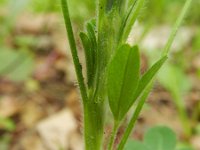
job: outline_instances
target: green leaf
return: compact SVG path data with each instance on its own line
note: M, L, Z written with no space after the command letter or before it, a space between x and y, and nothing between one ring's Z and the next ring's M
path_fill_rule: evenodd
M125 150L175 150L177 139L175 134L170 128L162 126L159 126L151 128L145 133L143 142L135 141L128 141L126 145L125 146Z
M127 9L127 0L108 0L107 5L107 11L109 11L115 9L119 12L121 16L124 16L124 12L128 11L127 10L126 7Z
M166 55L165 57L162 58L155 63L142 77L139 82L139 84L135 95L135 99L134 101L138 98L145 88L155 76L166 61L167 59Z
M124 150L149 150L149 149L144 143L137 141L129 140L126 145Z
M95 19L91 19L86 25L87 34L82 32L80 34L80 38L81 38L84 49L85 56L87 69L87 77L88 87L92 87L91 86L93 82L93 78L95 69L96 62L96 53L97 45L95 29L96 27L96 21Z
M175 133L169 128L167 127L157 126L159 127L154 127L148 130L144 137L144 142L150 149L151 150L174 150L176 146L176 137Z
M127 14L124 26L125 27L124 30L122 38L122 40L126 41L129 35L134 24L135 23L138 16L142 8L143 7L146 0L138 0L134 1L131 7L127 13Z
M88 87L90 87L92 83L92 78L94 71L94 67L93 56L92 52L90 39L88 37L85 33L81 32L80 35L81 40L83 45L85 56L87 71L87 77Z
M97 46L96 36L95 32L95 28L96 28L94 20L93 19L87 23L86 26L87 31L89 39L91 40L92 48L94 51L96 50Z
M138 84L139 80L140 64L140 60L139 51L137 46L131 47L129 45L125 44L118 49L112 59L108 67L108 74L107 85L109 104L112 112L116 121L121 121L131 106L133 102L132 101L135 90L136 91Z
M119 142L118 149L116 150L122 150L128 139L128 138L132 132L133 129L137 120L142 109L151 91L153 85L153 81L152 81L147 85L149 86L145 87L144 91L141 95L139 99L138 103L130 120L126 129L127 130L125 130L120 143Z
M110 11L112 9L114 2L114 0L107 0L106 9L108 11Z

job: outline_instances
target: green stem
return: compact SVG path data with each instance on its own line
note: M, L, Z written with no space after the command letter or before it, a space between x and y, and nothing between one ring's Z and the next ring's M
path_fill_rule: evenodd
M118 146L117 150L123 150L126 143L128 139L128 138L132 132L133 129L141 111L144 105L146 100L149 95L150 92L152 88L153 82L151 82L146 88L143 93L134 112L128 125L124 133L121 141Z
M118 129L119 123L120 122L116 121L115 120L112 132L110 138L108 146L108 150L111 150L113 148L114 144L114 143Z
M62 4L62 9L64 17L69 42L73 59L74 64L79 86L80 88L81 96L83 101L84 111L84 133L85 149L88 150L100 150L102 146L103 130L103 104L101 103L94 103L94 101L88 98L85 84L84 83L84 79L83 77L81 65L78 56L76 45L71 22L69 15L68 5L66 0L61 0Z
M104 118L104 107L103 109L104 104L102 103L94 103L93 99L92 101L91 99L87 104L84 110L84 132L85 150L102 150L103 136Z
M180 27L188 11L193 0L187 0L185 3L185 4L183 8L180 15L177 20L173 28L169 38L165 46L164 50L162 54L162 56L164 56L168 55L170 49L172 45L178 31L178 30Z
M70 46L73 59L74 64L77 77L78 82L80 89L81 95L83 102L84 106L88 98L87 95L86 87L84 83L84 80L82 72L82 68L78 57L76 45L74 36L71 22L69 13L67 0L61 0L63 14L66 28L68 36L68 38Z
M166 44L162 53L162 56L164 56L168 55L169 52L175 38L179 28L180 28L181 25L190 7L193 0L187 0L185 3L185 4L182 10L180 15L177 20L173 28L169 38ZM184 107L180 106L183 105L179 102L180 100L180 98L176 96L176 98L175 98L177 102L176 101L177 108L178 106L179 115L183 124L186 135L189 137L191 136L191 128L188 122L188 117L185 111Z
M187 139L191 139L190 138L192 134L192 130L189 118L188 117L186 110L180 95L177 94L172 92L173 93L174 101L175 99L175 104L177 108L179 117L181 122L182 122L182 126L184 131L184 133Z

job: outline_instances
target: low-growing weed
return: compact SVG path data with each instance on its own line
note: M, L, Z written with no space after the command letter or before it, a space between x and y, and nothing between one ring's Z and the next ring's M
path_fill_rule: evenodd
M160 69L167 60L169 51L174 40L176 34L193 0L186 0L185 4L181 13L176 22L161 56L144 74L140 74L140 54L139 45L132 46L127 43L127 39L146 1L147 0L99 0L97 3L97 15L95 19L92 19L86 23L85 31L81 32L80 35L85 54L87 72L85 81L82 71L82 67L79 60L77 48L74 36L71 22L68 8L68 4L66 0L61 0L63 13L72 54L79 86L80 92L82 99L84 115L84 130L85 150L99 150L103 148L104 123L106 116L106 105L108 100L110 109L113 115L113 130L110 136L110 141L107 147L108 150L115 149L114 143L117 131L126 116L132 105L136 105L133 115L127 127L117 148L119 150L123 149L140 113L147 98L151 90L155 76Z

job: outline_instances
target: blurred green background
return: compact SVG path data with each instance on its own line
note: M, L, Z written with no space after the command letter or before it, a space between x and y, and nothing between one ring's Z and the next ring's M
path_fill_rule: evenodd
M68 97L76 90L73 66L66 38L59 0L1 0L0 3L0 139L0 150L12 149L27 150L32 149L22 142L24 139L35 140L30 132L41 120L46 118L67 107L73 110L66 97ZM189 145L195 149L200 149L199 145L200 141L200 39L200 0L194 0L191 8L177 37L171 53L170 59L158 76L158 81L150 99L148 106L145 111L147 115L149 112L157 113L165 111L163 115L149 122L148 116L143 115L144 123L141 127L159 124L162 117L164 116L166 122L161 121L161 123L166 124L175 130L180 140L180 145ZM130 42L139 42L142 49L143 67L143 71L157 59L175 21L183 6L185 0L147 0L146 4L142 12L130 38ZM84 23L89 19L95 16L95 8L96 2L92 0L70 0L69 3L71 16L73 21L75 33L83 29ZM78 107L78 112L74 111L75 115L79 114L79 121L81 114L78 103L74 107ZM169 119L170 114L177 117L174 124L171 122L174 118ZM80 50L80 55L83 56L81 46L79 46ZM43 108L45 105L45 110L38 110L39 107ZM80 43L77 36L77 43ZM188 129L191 134L188 135ZM156 114L152 116L156 118ZM142 132L137 134L143 134L143 130Z

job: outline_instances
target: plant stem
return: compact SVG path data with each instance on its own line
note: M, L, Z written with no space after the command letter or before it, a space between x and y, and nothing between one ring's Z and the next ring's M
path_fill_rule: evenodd
M84 110L84 132L85 150L101 150L102 148L103 135L104 119L104 114L103 103L94 103L93 101L89 101L86 106Z
M69 13L67 0L61 0L63 14L66 28L68 36L68 38L70 46L73 59L74 64L77 77L78 82L80 89L81 95L83 102L83 104L84 106L88 98L87 97L87 93L82 72L82 68L78 57L76 45L74 36L71 22Z
M114 121L114 124L112 132L110 138L108 146L108 150L111 150L113 148L114 144L114 143L118 129L119 123L118 121Z
M178 30L180 27L188 11L193 0L186 0L185 4L182 10L180 15L177 20L173 28L169 38L165 46L164 51L163 50L162 56L164 56L168 55L170 49L172 45L178 31Z
M61 0L62 4L62 9L64 17L69 42L73 59L74 64L79 86L80 88L81 96L83 101L84 115L84 131L85 145L85 149L88 150L100 150L102 146L103 130L103 116L102 103L93 103L93 100L89 101L88 98L85 84L84 83L84 79L83 77L81 65L78 57L76 45L71 22L69 15L68 5L66 0Z
M187 0L185 3L185 4L182 10L180 15L177 20L173 28L169 38L166 44L162 53L162 56L164 56L168 55L169 52L175 38L179 28L180 28L181 25L188 11L193 0ZM180 101L180 98L176 96L175 95L176 102L177 108L178 106L179 115L183 124L185 132L185 133L189 138L191 135L191 127L189 123L188 122L188 117L185 111L184 107L180 106L182 105Z
M146 88L143 93L134 112L128 125L124 133L121 141L119 145L118 146L117 150L123 150L126 143L128 139L128 138L132 132L132 131L134 127L138 117L143 107L143 104L144 106L146 100L149 95L150 92L152 88L153 82L151 82Z
M191 139L190 138L192 134L192 131L190 121L187 114L186 110L180 95L173 92L172 91L172 95L174 98L176 107L177 107L179 117L181 122L182 122L182 126L184 131L184 133L187 139Z
M104 118L104 102L95 102L99 100L91 99L89 99L87 93L86 87L84 83L84 80L82 72L82 68L78 57L76 45L74 36L71 22L69 14L68 5L66 0L61 0L62 4L62 9L64 17L69 42L73 59L74 64L79 86L80 88L81 96L83 101L84 115L84 133L85 149L88 150L100 150L102 146Z

